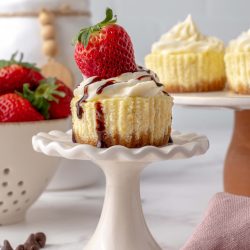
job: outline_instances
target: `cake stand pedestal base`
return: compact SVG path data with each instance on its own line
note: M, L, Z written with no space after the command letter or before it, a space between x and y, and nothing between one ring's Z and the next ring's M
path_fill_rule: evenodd
M104 171L106 178L106 194L101 217L97 229L84 250L95 250L99 249L116 250L160 250L160 248L152 236L146 224L143 214L140 196L140 174L146 163L134 162L121 162L101 161L97 161L98 166Z
M234 129L232 137L231 143L228 150L225 162L224 175L224 187L225 191L231 193L239 195L250 196L250 110L244 110L242 111L235 111L235 120Z
M103 171L106 177L106 192L103 209L99 223L93 236L84 248L84 250L159 250L161 249L152 236L146 224L142 209L140 195L140 173L146 165L152 162L164 160L184 159L203 154L208 150L209 143L206 137L192 133L184 134L186 133L172 132L173 143L162 147L146 146L139 148L128 148L118 145L102 149L94 147L90 145L78 144L72 142L72 135L70 131L66 133L59 131L52 131L49 133L40 133L33 137L32 141L34 149L47 155L56 156L60 156L68 159L91 160L97 164Z
M241 95L233 93L230 91L220 91L216 92L190 93L173 94L174 103L179 105L192 107L221 108L226 108L235 110L235 119L234 130L225 161L224 168L224 190L229 193L246 196L250 196L250 100L249 95Z

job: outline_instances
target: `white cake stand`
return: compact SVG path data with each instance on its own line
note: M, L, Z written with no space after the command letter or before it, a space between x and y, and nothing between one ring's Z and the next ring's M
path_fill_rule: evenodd
M230 143L225 161L224 172L224 188L226 192L228 192L240 195L250 196L250 95L240 95L227 91L221 91L219 92L194 93L172 94L175 105L194 107L201 107L228 108L234 110L235 118L233 135Z
M172 135L174 144L162 147L158 147L148 146L136 149L131 149L121 146L115 146L105 149L100 149L92 146L72 143L71 138L71 132L64 133L59 131L53 131L49 133L40 133L33 137L33 146L36 151L52 156L59 156L70 159L91 160L95 162L104 171L106 178L106 194L101 217L97 229L85 248L85 250L160 250L160 248L152 236L147 226L143 215L140 196L140 174L143 168L149 163L155 161L175 159L182 159L205 153L209 146L208 140L205 136L201 136L194 134L182 134L175 131Z

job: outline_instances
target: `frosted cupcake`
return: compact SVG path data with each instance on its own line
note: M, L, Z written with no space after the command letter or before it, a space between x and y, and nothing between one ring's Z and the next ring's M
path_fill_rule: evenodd
M250 94L250 30L246 31L248 32L243 32L239 37L231 41L227 47L225 57L226 71L228 82L229 88L233 91L237 93L244 94Z
M225 78L224 55L224 45L222 41L214 37L202 35L197 28L190 15L189 15L184 22L179 23L175 26L167 33L163 35L159 41L153 44L152 49L152 53L146 56L145 61L146 67L149 68L157 73L161 82L165 85L166 91L173 92L190 92L215 91L224 89L226 77Z
M73 126L73 140L78 143L89 144L99 147L109 147L115 145L122 145L131 148L141 147L147 145L161 146L169 142L171 130L173 99L164 90L164 86L160 83L155 73L149 70L137 66L135 62L133 47L131 40L124 28L116 24L116 17L113 17L112 9L107 9L106 14L106 18L98 24L88 28L81 29L76 38L75 53L75 59L77 64L84 76L84 80L74 92L74 97L71 103L72 118Z

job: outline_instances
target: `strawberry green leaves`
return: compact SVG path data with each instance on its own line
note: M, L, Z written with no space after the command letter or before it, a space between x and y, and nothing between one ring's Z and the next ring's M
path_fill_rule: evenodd
M50 103L54 101L58 103L59 100L58 97L64 98L65 97L65 93L61 91L58 91L58 86L56 83L56 79L54 78L47 78L49 79L42 80L36 90L34 91L29 89L29 84L24 84L23 89L23 94L19 93L17 93L26 99L29 100L33 107L34 107L46 118L44 119L49 119L49 113Z
M79 38L78 38L79 40L77 41L80 41L84 46L86 48L88 44L90 37L91 33L93 33L93 30L92 29L89 29L85 30L82 34L81 33Z
M20 53L20 57L18 61L16 58L18 54L18 51L13 54L12 55L10 59L11 60L0 60L0 68L2 68L10 66L14 64L22 66L26 68L32 69L36 71L40 71L40 69L36 67L36 64L31 63L23 62L23 53Z
M104 25L112 23L116 23L117 19L116 14L113 19L113 13L112 9L108 8L106 10L106 18L98 24L100 25Z
M106 10L106 16L104 20L100 22L95 25L91 26L90 27L81 29L79 33L73 40L73 44L75 44L78 42L82 43L84 46L84 48L86 48L89 42L89 41L91 34L92 34L99 31L104 27L110 24L113 24L117 22L117 17L113 15L113 13L112 9L108 8Z

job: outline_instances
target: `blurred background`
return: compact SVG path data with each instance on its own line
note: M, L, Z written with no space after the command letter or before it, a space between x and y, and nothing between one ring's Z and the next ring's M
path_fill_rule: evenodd
M158 40L162 34L166 32L179 21L184 20L188 14L191 14L202 34L217 36L227 44L229 40L236 37L243 31L249 29L249 12L250 2L246 0L231 1L223 0L177 0L173 1L169 0L103 0L55 0L51 1L47 0L38 1L22 0L0 0L0 14L5 12L14 11L39 11L42 7L47 6L51 7L66 4L70 5L72 9L83 10L91 10L92 14L91 20L88 16L72 17L60 17L56 19L57 31L57 38L59 46L59 52L58 59L72 69L77 83L81 80L81 76L74 63L73 56L73 47L70 43L72 38L81 27L89 25L90 20L94 23L100 21L103 17L106 6L110 6L118 16L119 23L125 27L131 36L133 41L138 64L144 64L144 57L150 52L152 43ZM11 53L16 50L20 50L25 52L25 58L42 64L46 62L46 58L42 56L42 52L38 49L41 45L40 32L39 22L33 21L32 26L29 18L15 18L6 20L1 19L0 28L3 32L0 38L0 54L2 58L9 58ZM174 124L175 129L200 129L204 126L231 130L233 114L230 110L215 110L198 109L192 110L175 107ZM20 34L22 34L26 24L25 36L27 39L27 43L18 41ZM20 19L20 23L16 21Z
M224 41L227 46L228 41L238 36L241 32L250 29L249 20L249 12L250 2L246 0L240 0L236 1L232 0L177 0L173 1L169 0L125 0L91 0L91 8L93 15L93 22L100 20L103 16L104 10L107 6L111 6L118 15L118 19L119 23L125 26L132 38L134 44L137 61L140 65L144 63L144 57L150 52L152 43L158 40L162 34L166 32L179 21L184 20L188 14L191 14L201 33L208 35L216 36ZM217 129L232 130L233 112L225 109L190 109L175 107L174 114L174 128L184 130L202 130L203 127L212 127Z
M103 19L106 7L111 7L118 16L118 23L125 27L131 37L134 44L137 63L143 65L145 56L150 52L152 44L156 41L174 25L179 21L184 20L190 13L202 34L216 36L224 41L226 45L229 41L250 28L249 18L250 0L244 0L116 0L0 0L0 58L9 59L12 53L18 50L24 52L26 61L37 62L40 67L48 61L42 50L43 43L38 15L39 11L44 7L52 9L68 6L73 10L91 12L91 17L87 15L76 16L58 15L55 20L56 36L59 51L56 56L56 60L68 67L73 72L75 85L81 81L82 77L74 62L73 53L74 48L71 44L71 40L80 28L87 26L91 23L96 23ZM149 190L153 192L151 202L143 203L149 206L160 204L158 210L153 209L155 214L161 213L168 214L172 212L178 220L170 221L168 231L166 231L165 224L161 224L163 218L159 217L154 227L154 217L149 214L147 222L157 237L163 231L161 241L167 239L170 244L179 247L174 249L180 249L196 225L210 198L215 193L223 190L223 163L233 127L233 110L225 109L213 109L174 107L173 120L173 129L185 132L191 131L207 135L210 142L210 149L206 155L181 161L154 163L158 168L149 168L142 174L142 197L145 198ZM54 186L50 189L66 189L83 187L95 183L100 179L98 170L89 162L71 161L63 160L61 165L65 167L63 172L54 179ZM94 206L86 206L88 210L94 213L96 221L92 220L94 216L82 217L82 211L78 210L84 224L91 221L93 230L101 207L103 192L103 185L97 190L93 191L94 200L87 189L86 200ZM50 218L54 216L59 223L68 223L69 216L59 217L58 212L64 208L58 202L58 206L51 209L55 212ZM48 200L45 199L37 205L38 211L46 211L47 203L51 204L55 201L53 196L49 196ZM65 239L59 232L58 239L69 242L78 237L77 233L69 240L70 234L66 229ZM2 17L6 13L23 13L29 13L27 17ZM42 224L44 216L38 216L34 208L30 218ZM72 225L68 224L66 228L73 228L79 220L76 213L72 221ZM167 191L168 200L162 202L162 194L158 189ZM79 197L69 195L70 201L75 204L79 204ZM71 203L67 199L63 204L72 210ZM82 226L79 224L79 232L82 232ZM17 227L17 236L21 230ZM52 219L53 227L57 226ZM58 195L58 199L65 196ZM2 230L0 234L7 233ZM160 181L160 185L154 185ZM85 202L82 198L80 202ZM48 222L45 218L44 223Z
M178 22L184 20L188 14L191 14L201 33L208 35L216 36L224 41L226 45L230 39L234 38L250 27L249 22L249 12L250 2L246 0L201 0L153 0L75 0L0 0L0 28L1 32L0 41L0 58L9 58L12 53L18 50L24 52L25 59L32 62L37 62L39 66L45 65L48 60L42 49L44 44L41 34L42 29L39 20L37 17L42 8L57 9L64 11L68 8L82 12L91 13L91 15L60 15L55 18L56 38L58 49L56 60L68 67L73 72L75 85L83 79L74 62L73 53L74 48L71 43L72 37L83 27L89 26L91 22L96 23L104 18L106 7L111 7L118 16L118 22L126 28L132 39L134 45L137 63L143 65L145 56L150 52L152 44L156 41L174 25ZM176 107L175 105L173 117L173 129L187 132L194 132L206 134L210 140L211 146L207 157L216 155L220 156L222 162L228 146L233 125L233 111L228 109L212 109ZM94 171L92 163L85 163L84 175L86 179L92 180L96 173L90 174ZM18 16L10 18L3 18L4 13L31 13L31 16L23 17ZM76 178L80 179L78 184L73 186L82 186L83 184L79 175L67 179L74 179L76 184ZM66 168L72 163L64 160L62 164ZM75 162L74 165L81 169L82 162ZM58 175L58 180L62 180L65 186L65 179ZM66 174L69 177L69 173L74 173L68 168ZM87 165L90 168L86 171ZM37 15L32 16L32 13Z

